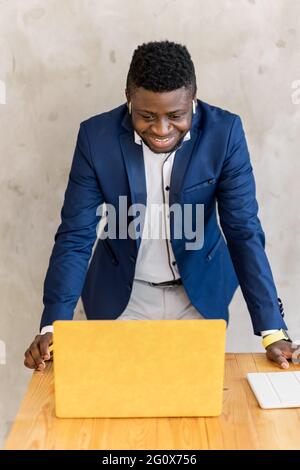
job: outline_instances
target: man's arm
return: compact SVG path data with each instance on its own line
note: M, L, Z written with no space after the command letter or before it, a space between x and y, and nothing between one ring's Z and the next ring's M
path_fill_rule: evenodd
M260 335L263 330L286 329L286 325L281 315L278 303L278 297L271 270L265 251L265 236L258 215L258 207L256 196L255 182L244 132L240 118L235 115L228 142L227 153L225 158L219 183L217 197L220 222L241 288L244 297L250 314L255 334Z
M40 325L41 329L59 319L69 320L73 318L74 311L82 290L87 270L88 263L96 237L96 228L100 218L96 213L98 206L104 201L94 169L88 139L84 125L81 123L73 159L63 206L61 212L61 223L55 236L55 242L52 252L44 284L44 294L43 298L44 308ZM38 335L35 340L25 354L25 365L35 367L42 363L44 356L48 356L48 344L44 346L42 354L39 347L40 339L46 335ZM48 331L47 338L52 341L52 333Z
M87 136L83 123L80 128L62 210L61 215L61 223L55 236L55 244L52 252L44 285L44 309L41 322L41 327L52 324L55 319L72 319L75 307L81 294L89 260L96 237L96 227L100 217L96 215L97 207L102 203L103 199L94 169Z

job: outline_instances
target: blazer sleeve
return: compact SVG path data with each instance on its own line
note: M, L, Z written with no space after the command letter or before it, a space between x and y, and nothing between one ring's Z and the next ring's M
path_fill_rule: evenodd
M248 310L251 316L254 332L258 336L262 330L286 328L286 325L281 316L277 293L269 263L265 251L265 236L258 215L258 204L256 198L255 182L244 132L240 118L235 116L232 125L228 141L227 151L219 181L217 193L218 209L221 225Z
M86 130L83 123L80 127L61 213L61 222L54 238L54 245L45 279L43 300L44 306L40 326L50 325L56 320L69 320L73 318L74 311L82 290L92 249L96 238L96 229L100 218L97 211L98 206L104 201L94 169Z

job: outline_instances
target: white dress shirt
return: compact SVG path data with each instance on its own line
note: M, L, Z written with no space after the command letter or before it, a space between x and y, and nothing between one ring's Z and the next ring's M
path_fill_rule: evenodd
M144 224L141 242L138 253L135 272L135 279L145 281L158 283L177 279L180 277L170 241L169 206L169 197L170 183L173 164L176 152L155 154L142 140L138 134L134 131L134 137L136 145L142 145L144 160L146 181L147 201ZM53 325L48 325L42 328L41 333L53 332ZM187 132L181 144L190 139L190 132ZM261 331L262 337L277 330ZM158 204L161 210L155 210L156 206L151 206Z
M143 146L143 151L147 193L147 205L141 242L138 253L135 272L135 279L158 283L177 279L180 277L176 263L170 240L169 205L169 199L171 175L174 159L176 151L169 153L155 153L144 143L139 135L135 131L135 143ZM182 145L186 141L190 139L190 131L184 137Z

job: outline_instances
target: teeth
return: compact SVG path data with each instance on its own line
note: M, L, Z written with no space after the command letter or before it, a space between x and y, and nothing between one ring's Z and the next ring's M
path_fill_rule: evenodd
M156 141L161 142L166 142L170 139L169 138L161 139L155 138Z

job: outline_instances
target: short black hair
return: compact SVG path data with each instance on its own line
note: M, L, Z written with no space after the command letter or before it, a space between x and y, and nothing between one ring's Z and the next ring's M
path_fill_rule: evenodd
M142 87L149 91L158 92L166 92L175 90L182 87L189 89L193 97L197 91L195 69L190 55L186 46L165 40L167 41L155 41L143 44L137 47L134 52L127 77L126 87L129 93L134 92L134 87Z

